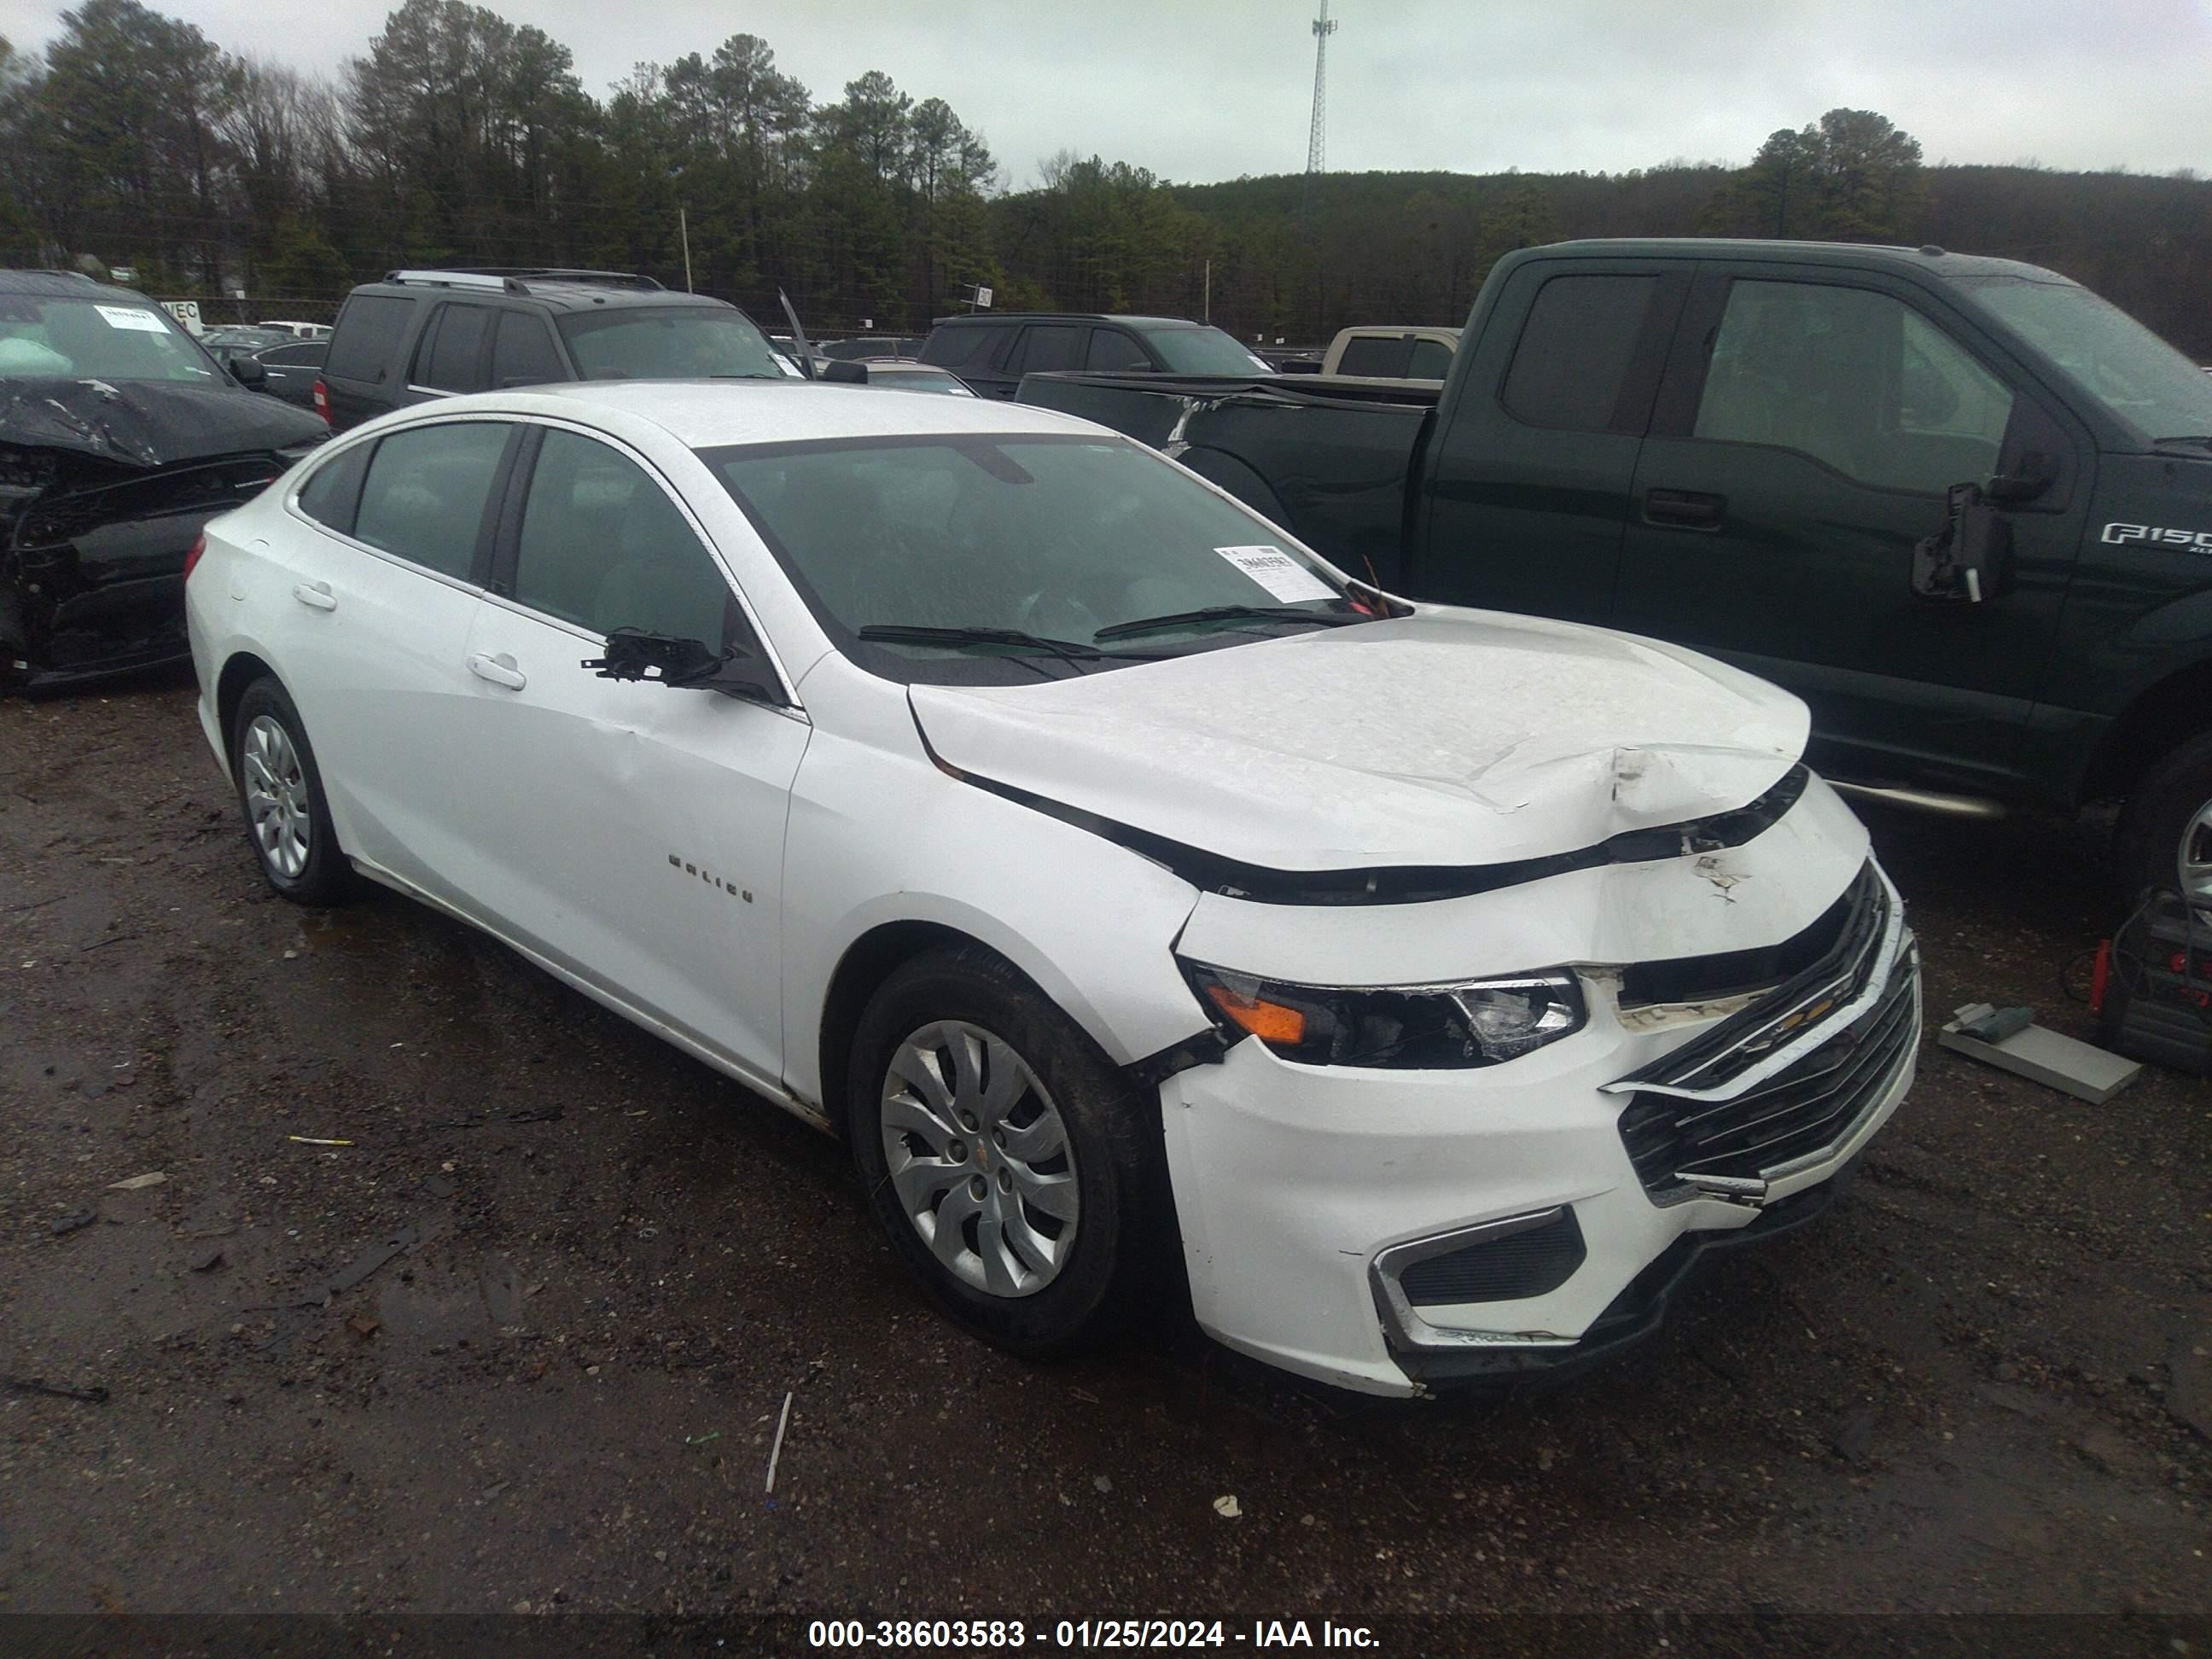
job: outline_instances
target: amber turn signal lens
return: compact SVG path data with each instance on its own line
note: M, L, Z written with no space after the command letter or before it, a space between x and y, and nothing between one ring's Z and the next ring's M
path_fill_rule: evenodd
M1267 1042L1296 1046L1305 1039L1305 1014L1296 1009L1263 1000L1242 997L1219 983L1207 985L1208 994L1226 1016L1240 1028Z

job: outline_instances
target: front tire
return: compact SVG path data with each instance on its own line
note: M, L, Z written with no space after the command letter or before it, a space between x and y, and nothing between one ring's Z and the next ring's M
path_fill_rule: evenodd
M2131 897L2148 887L2174 888L2179 880L2186 896L2197 903L2212 903L2212 733L2203 733L2176 747L2146 774L2127 808L2119 843L2119 875Z
M1036 1358L1092 1347L1123 1329L1155 1268L1158 1240L1167 1229L1156 1146L1133 1091L1085 1035L1005 960L977 946L931 952L895 969L864 1011L851 1051L847 1089L848 1140L872 1208L894 1250L952 1316L999 1346Z
M341 902L352 890L351 868L337 841L313 748L295 705L275 678L264 677L246 688L234 716L230 744L234 778L256 860L270 887L285 899L308 906Z

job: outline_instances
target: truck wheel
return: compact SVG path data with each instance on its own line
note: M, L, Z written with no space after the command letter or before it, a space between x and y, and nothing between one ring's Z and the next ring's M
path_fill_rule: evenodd
M1084 1033L1003 959L977 946L931 952L895 969L864 1012L851 1051L847 1095L849 1143L872 1207L896 1252L953 1317L996 1344L1033 1358L1079 1352L1119 1333L1137 1305L1164 1218L1153 1212L1155 1147L1132 1089Z
M352 870L337 841L313 752L295 705L274 677L264 677L249 686L241 697L234 719L230 741L234 775L249 838L263 875L276 893L295 902L317 906L340 902L353 891Z
M2173 888L2178 879L2197 902L2212 902L2212 732L2189 739L2167 754L2143 777L2127 809L2119 840L2119 873L2131 896L2149 886Z

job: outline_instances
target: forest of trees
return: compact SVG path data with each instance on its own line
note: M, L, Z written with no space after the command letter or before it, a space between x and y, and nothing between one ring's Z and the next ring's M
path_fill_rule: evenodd
M405 0L333 85L220 46L195 27L131 0L83 0L43 53L0 52L0 264L127 265L148 292L329 306L352 283L401 264L585 265L644 271L674 287L691 283L769 318L784 288L814 330L919 331L977 283L996 289L998 307L1202 313L1244 336L1316 342L1347 322L1462 322L1488 268L1506 250L1565 237L1704 234L1936 243L2052 266L2100 289L2191 352L2212 357L2212 185L2188 176L2058 173L2031 167L1928 167L1917 141L1876 112L1841 109L1768 137L1747 167L1674 163L1615 174L1337 173L1180 185L1123 162L1066 151L1039 162L1036 185L1017 191L986 140L940 98L914 96L872 69L822 102L750 33L665 64L641 64L600 98L581 84L568 47L467 0Z

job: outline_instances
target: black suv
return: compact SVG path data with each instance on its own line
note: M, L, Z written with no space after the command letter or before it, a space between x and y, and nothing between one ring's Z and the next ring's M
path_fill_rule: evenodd
M939 319L922 346L920 361L950 370L984 396L1012 398L1024 374L1066 370L1125 374L1157 372L1245 379L1273 373L1270 367L1226 332L1203 323L1172 318L1070 313L975 313Z
M339 312L322 372L320 408L332 427L342 431L390 410L439 397L520 386L586 380L786 377L764 336L743 312L718 299L665 290L650 277L593 270L474 268L396 270L352 290Z

